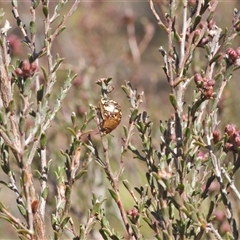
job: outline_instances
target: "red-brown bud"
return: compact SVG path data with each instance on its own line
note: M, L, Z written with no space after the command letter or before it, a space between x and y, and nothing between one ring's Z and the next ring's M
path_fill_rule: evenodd
M204 37L204 39L203 37L199 44L202 46L207 44L209 42L209 38L208 37Z
M208 29L212 30L213 28L216 24L214 20L210 20L208 23Z
M38 68L36 62L35 61L31 63L30 66L31 71L34 73L37 69Z
M229 59L231 62L235 62L238 57L238 53L232 48L228 48L226 51L226 55L227 54Z
M195 83L198 87L202 85L203 80L201 74L197 73L194 75L194 79Z
M132 217L134 217L138 216L139 213L137 208L135 206L132 210L132 215L131 213Z
M232 124L227 124L225 127L225 133L230 137L232 137L234 134L236 130L236 127Z
M214 130L212 134L213 136L213 141L215 144L219 142L221 137L220 132L218 130Z
M22 76L22 72L23 73L21 69L20 68L16 68L15 71L16 75L18 76Z
M221 222L226 219L226 215L225 212L221 210L218 210L213 213L213 214L215 217L215 219Z
M207 82L208 86L214 86L216 82L214 82L216 81L212 79Z
M23 62L22 60L22 64L21 68L23 71L24 72L28 73L30 70L30 64L28 60L24 60Z
M240 56L240 47L239 47L235 50L239 58Z
M240 136L236 136L234 139L234 142L238 148L240 145Z
M209 87L206 89L205 90L203 93L204 97L208 99L212 98L213 92L213 88L211 87Z
M224 150L226 153L233 150L233 144L228 142L224 145Z

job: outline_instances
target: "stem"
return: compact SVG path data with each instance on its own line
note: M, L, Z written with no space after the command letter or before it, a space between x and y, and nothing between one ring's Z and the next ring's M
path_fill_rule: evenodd
M115 200L117 204L123 221L128 234L130 240L132 240L133 239L132 234L133 236L133 232L130 225L129 225L126 213L125 212L123 204L120 197L118 185L118 179L115 177L114 177L112 169L110 163L108 152L108 141L105 134L105 136L102 137L103 148L104 152L105 162L106 164L105 171L111 182L112 186L113 189L117 197Z

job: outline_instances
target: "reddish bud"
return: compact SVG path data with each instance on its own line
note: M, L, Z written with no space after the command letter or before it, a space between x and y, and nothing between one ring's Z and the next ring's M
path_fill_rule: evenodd
M239 58L240 56L240 47L239 47L235 50Z
M212 214L215 216L215 219L221 222L226 219L226 215L224 211L220 210L216 211Z
M213 92L213 88L211 87L207 88L209 89L205 89L205 91L203 93L204 97L208 99L212 98Z
M136 217L139 213L137 208L134 207L132 211L132 215L131 213L132 217Z
M199 26L201 29L205 26L205 22L201 21L199 24Z
M213 140L215 144L220 141L221 136L219 131L218 130L214 130L212 134L213 136Z
M201 32L201 30L200 29L196 29L194 32L194 36L199 36Z
M30 71L30 65L29 61L25 60L21 62L23 63L22 64L21 69L24 71L22 72L26 72L26 73Z
M208 86L214 86L215 84L215 80L212 79L207 82Z
M37 65L35 61L31 63L30 66L31 71L34 72L37 70Z
M202 46L207 44L209 42L209 38L208 37L204 37L204 39L203 37L199 44Z
M16 68L15 71L15 72L17 76L21 76L23 72L22 71L20 68Z
M224 150L226 153L233 150L233 144L228 142L224 145Z
M128 210L126 211L127 215L132 215L132 210Z
M208 153L204 153L203 151L199 151L197 155L197 158L202 161L206 161L208 159L209 155Z
M225 127L225 133L230 137L232 137L236 130L236 127L235 126L231 124L227 124Z
M34 200L31 205L32 211L34 213L36 213L38 208L38 200Z
M228 48L226 51L226 53L228 56L228 57L231 62L235 62L238 57L238 55L236 51L232 48Z
M203 80L201 74L197 73L194 75L194 80L196 85L199 86L201 86Z
M240 136L236 136L234 139L234 143L235 143L237 147L240 147Z
M208 23L208 29L212 30L213 28L216 24L214 20L210 20Z
M221 223L220 232L225 233L232 231L231 230L231 228L228 222L225 221L222 225Z

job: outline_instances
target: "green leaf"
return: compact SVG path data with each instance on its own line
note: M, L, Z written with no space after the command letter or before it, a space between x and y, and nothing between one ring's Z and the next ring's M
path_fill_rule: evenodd
M24 83L23 90L23 92L24 96L28 96L31 90L32 78L27 78Z
M42 181L42 174L37 170L34 171L37 176L38 179Z
M58 31L57 35L60 35L66 28L66 26L65 26L61 27L62 28Z
M118 201L118 197L116 193L111 189L108 189L108 190L110 193L113 199L117 202Z
M123 184L128 191L131 192L132 190L128 180L123 180L123 182L122 180Z
M55 12L57 12L58 13L62 8L65 4L62 2L60 2L60 4L59 2L55 8Z
M30 30L31 34L34 34L35 36L36 32L36 25L34 21L31 21L30 24Z
M80 172L76 174L75 179L76 180L80 179L80 178L89 171L86 170L81 170Z
M41 195L44 200L46 200L48 195L49 189L48 187L45 187Z
M41 149L45 149L47 145L47 138L45 133L42 133L41 136L40 140L41 148Z
M42 101L44 93L44 87L45 86L41 85L39 90L37 92L37 101L40 102Z
M61 222L60 227L63 228L64 228L67 223L69 222L70 218L69 216L67 217Z
M20 134L21 134L25 133L26 129L26 123L25 118L21 116L19 120L19 128Z
M71 194L71 187L67 185L65 191L65 198L68 200L70 200Z
M134 121L135 121L136 118L138 114L138 109L134 109L131 114L130 121L130 123Z
M139 227L135 226L137 225L131 224L131 226L135 236L138 236L139 234Z
M33 9L36 9L38 6L40 2L40 0L35 0L33 4Z
M58 59L53 68L52 73L56 72L59 67L64 60L64 58L59 58L61 59Z
M46 19L48 16L48 7L45 5L44 5L42 10L45 17Z
M77 135L74 129L69 127L67 127L67 129L75 138Z
M8 105L7 109L6 110L7 112L11 112L15 110L15 105L13 100L11 100Z
M176 98L173 94L169 94L169 98L171 103L175 110L177 109L177 102Z
M108 236L109 238L112 234L110 230L105 228L100 229L99 231L102 236L104 240L109 240Z
M19 211L22 215L22 216L26 217L27 215L26 209L20 204L17 204L18 209Z
M93 215L98 215L100 211L101 205L99 201L96 201L93 207L92 212Z

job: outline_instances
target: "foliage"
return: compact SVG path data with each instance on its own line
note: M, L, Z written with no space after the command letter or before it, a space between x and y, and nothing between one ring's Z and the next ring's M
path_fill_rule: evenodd
M28 59L14 61L10 50L16 50L16 39L8 40L8 32L11 27L4 15L4 9L0 11L1 28L0 45L0 92L2 103L0 114L0 141L1 167L5 177L1 176L0 183L14 193L16 202L12 201L6 205L4 199L0 199L0 217L10 223L20 239L59 239L66 237L77 240L93 238L114 239L145 239L151 236L159 239L239 239L239 216L233 209L240 199L240 194L234 182L237 171L240 166L239 148L240 144L240 131L230 121L226 126L222 135L220 129L220 106L224 90L235 72L240 68L240 48L228 47L239 36L240 12L235 9L233 13L232 25L228 28L223 29L215 22L214 15L218 6L218 1L170 1L166 4L149 0L149 6L161 29L167 38L167 45L159 48L164 62L163 71L170 89L169 100L174 113L156 127L149 115L149 109L143 110L144 94L133 87L134 81L125 81L121 88L128 103L121 109L117 102L110 99L114 90L111 77L95 80L99 93L84 88L80 79L69 70L66 74L63 83L57 81L65 59L58 54L53 57L53 49L56 39L63 34L70 17L76 10L80 0L71 3L71 8L67 8L67 1L50 5L49 1L31 1L31 19L26 27L21 18L18 1L12 0L12 13L21 32L28 50ZM69 147L64 144L65 150L58 150L49 129L56 119L73 84L82 86L82 92L86 91L88 106L79 119L75 112L68 116L69 120L62 138L69 140ZM129 48L134 66L139 69L142 55L153 33L152 24L145 28L148 38L143 38L139 45L134 34L134 19L131 10L124 17L128 35ZM130 158L144 165L141 182L137 183L124 173ZM44 37L39 51L36 45L38 30L36 13L39 8L42 12ZM111 135L121 120L123 109L128 115L128 124L123 126L121 137ZM123 228L114 225L109 214L108 205L115 206L114 214L119 218ZM94 99L105 99L106 106L92 104ZM97 181L97 169L100 173L100 183L95 190L93 186ZM131 207L126 206L124 192L126 190ZM12 213L11 207L15 204L18 210L18 214ZM84 207L78 212L78 203L83 203ZM64 161L63 165L57 163L58 158ZM200 56L201 62L195 60L195 56ZM104 186L103 192L99 191L100 186ZM40 64L42 58L47 65ZM97 127L97 133L91 129ZM111 150L114 145L117 152ZM76 211L78 218L73 217ZM137 171L137 163L133 170ZM50 218L51 230L48 225Z

